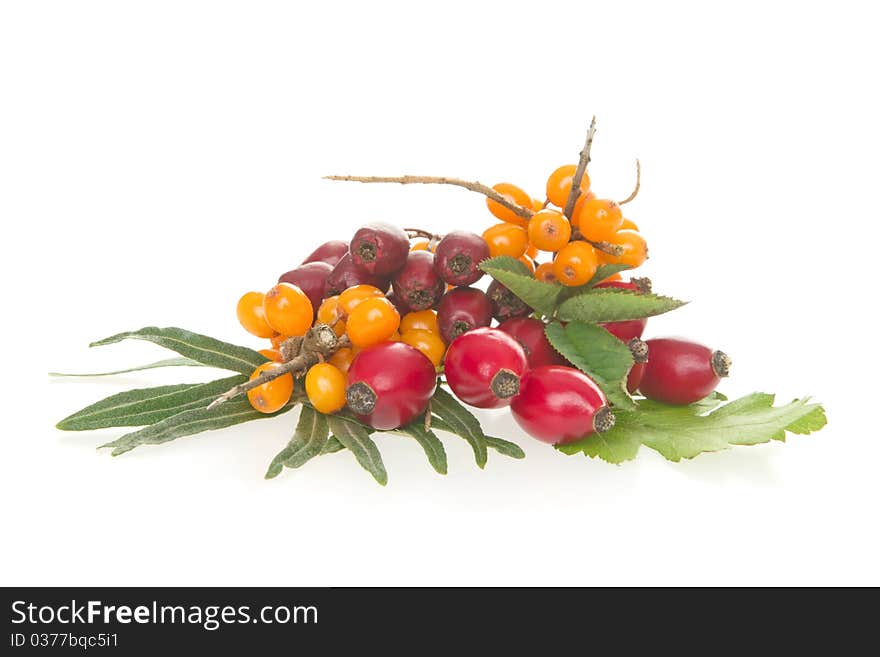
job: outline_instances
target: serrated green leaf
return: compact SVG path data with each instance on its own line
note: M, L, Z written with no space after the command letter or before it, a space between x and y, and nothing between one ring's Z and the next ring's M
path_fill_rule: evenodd
M559 305L556 315L562 321L579 321L593 323L601 323L639 319L665 313L680 307L686 303L672 298L649 293L637 293L633 291L616 288L595 288L567 299Z
M480 468L484 468L487 461L487 444L481 426L475 416L469 411L454 397L439 385L431 401L432 411L449 427L448 431L465 439L471 446L474 453L476 463Z
M486 435L484 432L483 437L486 443L487 447L494 450L500 454L515 459L521 459L525 458L525 453L517 444L497 437ZM455 430L446 422L441 418L437 416L432 416L431 423L432 428L449 433L457 435Z
M202 383L170 385L131 390L113 395L84 408L62 420L56 425L58 429L69 431L91 430L112 427L145 426L164 420L184 411L204 407L230 388L246 381L246 377L239 375Z
M629 265L616 263L614 264L603 264L598 267L592 279L578 289L589 289L613 275L633 268Z
M329 426L334 437L346 448L353 453L359 464L365 469L383 486L387 484L387 473L380 453L375 443L370 437L369 431L362 425L337 415L329 416Z
M98 373L70 373L48 372L50 377L66 378L69 377L99 377L116 375L146 370L158 368L181 366L187 366L204 367L201 363L191 359L182 357L164 359L148 364L125 369Z
M436 472L443 475L447 474L447 456L443 444L433 431L425 429L422 421L419 420L401 428L396 431L414 438L420 444L424 451L429 462Z
M563 287L559 285L536 280L523 264L516 259L505 256L501 256L481 262L480 268L509 289L512 293L537 312L543 315L550 316L554 312ZM513 263L515 263L525 270L525 274L518 268L514 268Z
M163 328L147 327L136 331L121 333L93 343L89 346L95 347L116 343L126 339L136 339L149 341L176 352L185 357L196 361L204 365L237 372L248 376L260 365L268 361L266 357L251 349L223 342L210 337L174 327Z
M203 407L184 411L139 430L125 435L114 441L100 446L100 448L112 448L112 456L118 456L139 446L149 444L161 444L182 437L227 427L250 421L275 417L292 409L299 400L295 397L285 406L274 414L264 414L253 409L246 397L237 397L210 411Z
M281 473L284 467L293 468L300 467L313 458L321 454L328 440L329 432L329 426L328 417L308 405L303 405L294 435L285 447L274 458L270 464L265 475L265 479L271 479Z
M545 327L545 333L552 346L567 359L596 382L605 394L609 401L618 408L625 409L635 408L635 403L626 390L626 379L633 362L631 351L625 344L602 327L596 325L573 321L564 327L557 322L552 322Z
M702 453L722 450L737 445L755 445L784 437L785 432L805 434L821 429L827 421L822 407L805 399L774 407L774 395L755 393L706 412L706 408L718 402L716 398L681 408L654 403L641 403L637 412L617 412L617 423L610 431L585 438L580 441L558 447L559 451L568 454L582 453L613 463L620 463L635 457L641 445L652 448L671 461L692 458Z

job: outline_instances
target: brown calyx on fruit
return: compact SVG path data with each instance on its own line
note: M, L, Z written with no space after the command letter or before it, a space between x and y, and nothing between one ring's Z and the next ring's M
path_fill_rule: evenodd
M652 282L650 278L644 277L636 277L630 279L630 282L635 285L640 293L647 294L652 292Z
M377 396L374 390L366 383L362 381L353 384L349 386L346 392L346 398L349 408L355 413L361 415L366 415L372 412L376 406Z
M512 371L507 369L500 369L492 379L490 386L495 396L501 399L507 399L516 396L520 390L520 377Z
M365 240L362 240L358 245L356 252L363 262L367 263L372 262L376 259L378 250L376 244Z
M721 351L716 351L712 354L711 363L712 368L716 375L723 378L729 376L731 365L732 367L732 360L728 355Z
M472 258L468 255L464 253L459 253L452 257L448 262L448 267L451 272L457 276L470 272L472 268Z
M634 363L639 364L648 362L649 356L649 348L647 343L638 338L632 338L627 344L633 357Z
M593 420L593 424L594 430L598 433L602 433L607 431L614 427L616 420L615 415L609 406L604 406L595 413Z

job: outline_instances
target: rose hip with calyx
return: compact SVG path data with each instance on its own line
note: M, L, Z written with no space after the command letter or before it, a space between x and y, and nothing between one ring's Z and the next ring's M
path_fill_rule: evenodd
M627 344L632 354L634 363L628 374L626 386L629 393L634 394L638 389L644 375L645 368L650 356L650 350L647 343L637 338L633 338Z
M682 339L670 338L648 339L649 358L638 389L647 399L674 405L687 405L703 399L713 392L722 378L729 375L731 360L724 352L714 351L703 345Z
M442 238L436 248L434 262L437 272L446 283L457 286L465 286L473 284L483 276L483 272L479 269L479 264L490 256L488 244L477 234L464 231L453 231Z
M437 304L445 291L446 285L435 270L434 255L428 251L414 251L409 254L404 265L393 277L392 284L395 296L411 311L418 311L428 309Z
M350 244L349 250L355 265L362 270L370 274L381 276L389 276L401 268L405 263L410 250L409 240L405 231L401 228L394 225L382 222L374 222L359 229L355 234Z
M498 328L514 337L523 347L530 367L533 368L545 365L565 365L569 362L552 347L545 333L545 324L540 320L529 317L515 317L501 323Z
M447 344L451 344L453 340L464 333L473 329L489 325L492 320L492 303L487 295L479 289L467 287L460 287L454 289L443 296L438 307L438 323L441 336Z
M444 365L444 372L447 382L455 395L466 403L479 408L497 408L509 405L520 390L520 379L528 368L526 354L519 342L506 332L493 328L483 327L467 332L456 339L447 350Z
M388 278L367 273L354 264L351 254L346 254L336 265L327 277L324 290L325 297L338 295L349 288L359 285L370 285L387 292L389 282Z
M514 317L518 317L530 314L533 310L505 286L494 279L488 287L486 293L492 304L492 313L494 318L500 322Z

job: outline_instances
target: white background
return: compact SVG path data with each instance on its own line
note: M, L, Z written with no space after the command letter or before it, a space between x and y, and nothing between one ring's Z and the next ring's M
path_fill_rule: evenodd
M878 584L877 476L880 454L874 397L878 154L877 43L868 6L860 2L642 3L116 2L5 2L0 10L0 219L2 227L3 342L0 581L4 584L207 585L480 584ZM93 448L123 431L65 434L52 428L62 416L123 388L192 380L207 373L185 369L97 380L47 381L47 371L89 371L143 363L166 355L152 344L127 343L89 351L89 341L146 325L177 325L259 348L235 322L234 302L247 289L264 289L322 240L344 238L366 220L481 230L491 222L481 198L460 189L379 187L321 181L327 173L421 173L518 182L538 196L549 170L576 159L591 114L600 117L590 174L600 195L621 198L631 191L635 156L643 160L643 192L627 209L649 240L652 257L646 269L659 291L694 301L684 309L649 323L649 335L684 334L725 349L736 359L726 393L777 392L780 401L811 394L826 405L831 424L818 434L671 463L648 451L621 467L561 454L526 437L503 413L482 413L488 430L522 443L529 457L517 462L491 454L487 470L479 472L464 441L448 436L449 476L433 474L416 445L397 437L380 438L391 483L381 488L343 452L266 482L266 464L288 439L295 415L143 448L117 459Z

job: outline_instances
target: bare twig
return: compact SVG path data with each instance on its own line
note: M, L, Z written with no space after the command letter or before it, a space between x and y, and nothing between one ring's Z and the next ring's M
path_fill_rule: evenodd
M621 205L628 203L634 200L637 196L640 189L640 163L639 159L636 159L636 168L637 174L636 183L634 188L632 192L626 199L619 202L618 204Z
M596 117L593 116L588 130L584 146L580 154L580 158L573 177L570 192L564 208L564 213L567 218L571 219L572 213L576 202L581 192L580 187L588 164L590 160L590 153L592 144L596 129Z
M512 211L519 216L529 219L534 213L533 209L520 206L490 187L478 182L467 181L457 178L430 176L423 176L407 175L395 177L377 176L353 176L331 175L323 179L338 181L349 181L367 183L428 184L437 184L458 186L483 195Z
M218 397L207 406L207 410L212 410L223 403L288 373L296 373L307 369L318 362L316 353L301 355L291 360L265 371L255 378L247 382L235 386Z

